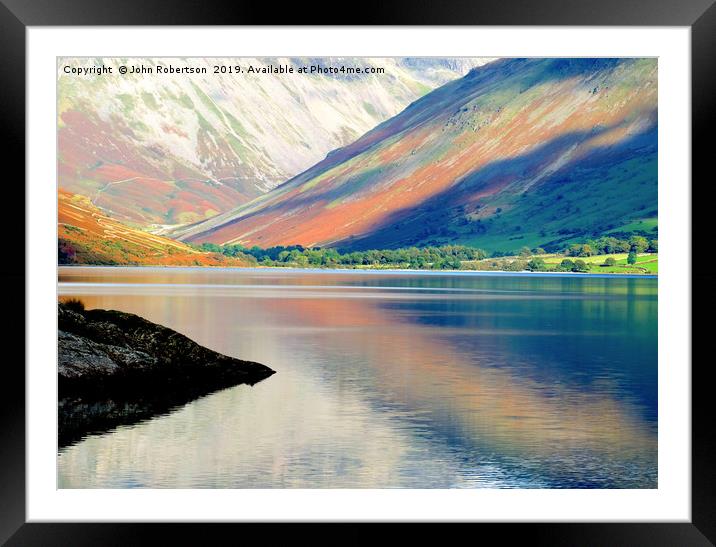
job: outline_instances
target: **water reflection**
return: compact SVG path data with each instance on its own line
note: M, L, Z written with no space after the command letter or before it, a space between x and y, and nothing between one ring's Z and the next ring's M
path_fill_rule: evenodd
M657 280L622 278L338 273L264 270L62 268L60 274L60 295L80 296L88 307L114 308L138 314L179 331L215 351L267 364L279 373L252 388L239 385L196 401L168 415L88 439L61 451L58 460L59 487L568 487L656 488Z

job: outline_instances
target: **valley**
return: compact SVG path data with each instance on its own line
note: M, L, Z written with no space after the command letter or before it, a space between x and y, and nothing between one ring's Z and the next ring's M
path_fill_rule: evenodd
M214 68L241 67L266 68L278 64L289 67L322 66L345 63L340 58L304 59L196 59L186 58L147 60L141 64L145 72L135 70L132 59L109 58L74 61L59 60L58 76L58 167L60 188L89 197L111 217L139 228L155 230L165 225L183 225L204 220L248 202L322 160L332 150L349 144L366 132L397 113L429 91L467 73L469 69L490 59L358 59L350 61L362 69L381 67L385 74L275 74L216 72ZM134 71L123 75L117 69L129 63ZM112 69L100 76L89 70Z

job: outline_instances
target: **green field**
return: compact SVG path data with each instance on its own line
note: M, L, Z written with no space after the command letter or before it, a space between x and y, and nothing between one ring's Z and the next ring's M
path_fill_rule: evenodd
M567 259L573 262L580 261L584 262L587 268L578 273L595 274L658 274L658 253L642 253L638 255L636 264L630 265L627 261L628 253L609 254L597 255L586 257L572 257L561 254L542 254L527 256L508 256L496 258L487 258L479 260L462 260L460 269L480 271L522 271L529 270L528 264L534 259L542 259L546 268L534 270L545 272L565 272L559 266L563 260ZM612 257L616 263L611 266L604 266L605 259Z
M572 260L583 260L589 267L589 273L625 273L658 274L658 253L643 253L638 255L636 264L630 266L627 262L628 253L613 254L597 255L588 257L574 258L568 257ZM551 266L557 266L565 257L562 255L542 255L545 263ZM604 266L603 263L609 257L615 258L616 262L615 266Z

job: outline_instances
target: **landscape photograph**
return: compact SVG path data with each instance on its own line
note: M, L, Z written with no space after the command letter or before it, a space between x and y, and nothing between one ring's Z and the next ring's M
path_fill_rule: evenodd
M81 58L57 58L57 132L58 488L327 488L654 489L658 487L658 59L652 58L336 57L298 58Z

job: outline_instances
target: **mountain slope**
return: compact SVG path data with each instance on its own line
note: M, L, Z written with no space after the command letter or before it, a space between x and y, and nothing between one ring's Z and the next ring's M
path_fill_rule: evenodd
M250 266L256 263L246 258L228 258L220 254L200 252L185 244L128 227L107 216L85 197L60 190L58 194L58 246L59 264L121 265L224 266Z
M346 145L432 89L464 74L472 67L487 61L479 59L325 59L60 59L58 67L58 166L60 187L88 197L115 218L153 229L202 220L251 200L321 160L332 149ZM272 66L341 66L385 69L384 74L214 74L214 64L232 68L238 65L260 69ZM118 74L119 65L137 66L141 64L155 71L159 65L181 68L205 68L208 74ZM65 67L88 68L98 66L112 67L113 74L85 75L65 74Z
M336 151L310 169L253 202L182 231L180 238L192 241L268 246L294 244L351 248L384 248L447 242L462 243L503 250L546 244L613 230L639 219L657 216L657 61L653 59L504 59L472 70L467 76L438 88L351 144Z

